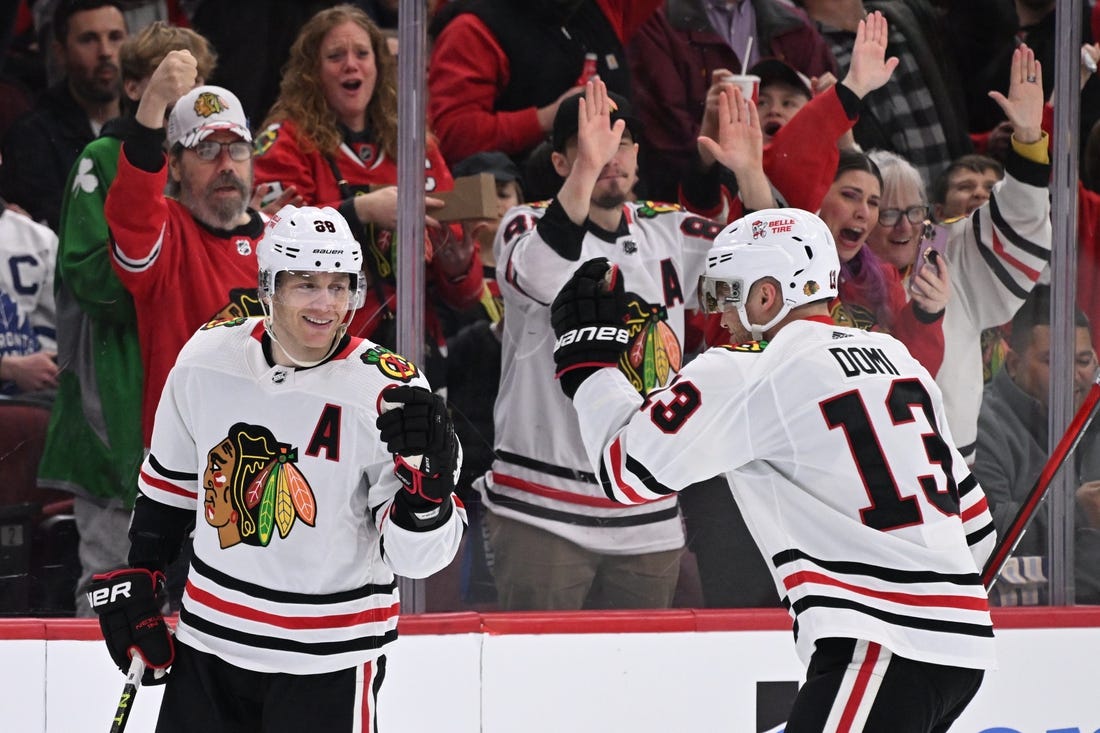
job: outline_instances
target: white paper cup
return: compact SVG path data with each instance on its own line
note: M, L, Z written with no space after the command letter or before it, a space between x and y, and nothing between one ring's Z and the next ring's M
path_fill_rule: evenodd
M758 103L758 95L760 83L760 77L755 75L735 75L731 74L724 77L722 82L733 84L740 88L744 98L751 98L754 103Z

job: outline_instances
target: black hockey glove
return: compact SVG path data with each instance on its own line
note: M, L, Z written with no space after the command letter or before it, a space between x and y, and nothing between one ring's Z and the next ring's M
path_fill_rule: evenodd
M556 338L554 354L559 385L571 400L582 382L600 368L617 365L621 356L629 346L629 333L626 326L627 304L623 281L617 266L610 265L605 257L586 261L562 287L551 306L551 322Z
M440 509L444 517L449 515L449 498L454 489L455 476L460 465L461 452L444 399L424 388L411 386L400 386L385 390L383 394L383 409L376 422L381 438L395 458L394 473L404 486L403 499L419 525L441 520Z
M167 681L167 671L174 659L174 640L161 611L165 578L162 573L139 568L124 568L94 576L86 594L91 607L99 617L100 627L112 658L121 671L128 672L132 654L139 654L147 666L142 681L142 685L161 684Z

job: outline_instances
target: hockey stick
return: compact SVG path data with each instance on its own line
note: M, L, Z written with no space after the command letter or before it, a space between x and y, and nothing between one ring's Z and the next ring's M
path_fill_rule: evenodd
M983 569L982 580L987 591L991 589L1004 563L1020 541L1025 528L1043 499L1052 480L1059 470L1066 458L1076 447L1095 414L1097 406L1100 402L1100 374L1099 373L1084 401L1072 419L1064 434L1055 447L1013 521L999 541Z
M123 689L109 733L122 733L125 728L145 670L145 665L140 655L135 653L132 657L131 662L125 681Z

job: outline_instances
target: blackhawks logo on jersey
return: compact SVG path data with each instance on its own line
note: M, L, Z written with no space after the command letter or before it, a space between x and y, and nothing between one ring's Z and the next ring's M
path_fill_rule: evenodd
M769 342L764 340L759 341L752 341L736 344L721 344L716 347L735 352L744 353L760 353L764 351Z
M210 318L202 328L212 327L230 321L229 325L240 325L247 317L265 315L262 308L255 288L235 288L229 292L229 302Z
M638 218L653 218L659 215L680 211L683 209L677 204L645 200L637 202L639 207L635 210Z
M308 481L297 467L297 450L286 443L280 443L266 427L237 422L230 428L226 437L208 451L207 465L203 475L204 501L204 516L208 524L217 529L220 547L224 549L240 543L264 547L270 543L277 530L280 538L286 538L298 520L311 527L315 525L317 510L315 496Z
M407 383L417 376L418 372L417 367L411 361L380 346L374 346L365 351L360 358L364 364L375 366L388 378Z
M664 306L650 304L633 294L627 294L630 299L627 323L630 344L620 361L620 369L639 393L645 395L655 388L665 386L673 374L679 371L682 365L682 348L675 333L667 323L668 317L667 310Z

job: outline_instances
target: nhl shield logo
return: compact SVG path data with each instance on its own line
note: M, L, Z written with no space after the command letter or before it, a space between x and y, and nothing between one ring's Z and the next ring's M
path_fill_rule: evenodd
M239 255L246 256L250 255L252 253L252 249L250 240L241 238L243 239L237 239L235 243Z

